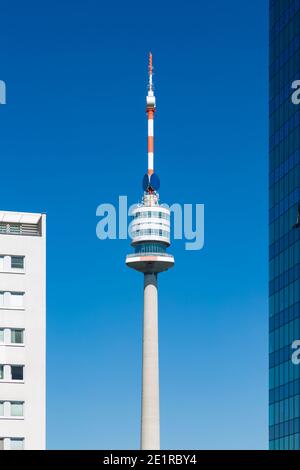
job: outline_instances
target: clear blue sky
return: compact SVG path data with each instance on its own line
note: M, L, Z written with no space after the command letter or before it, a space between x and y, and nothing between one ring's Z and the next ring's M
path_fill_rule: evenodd
M7 105L0 107L1 209L23 211L46 211L48 218L47 251L47 448L92 448L127 449L139 447L142 309L142 276L124 267L125 255L130 251L129 240L99 241L96 237L96 207L103 202L117 203L118 196L127 194L130 202L135 202L141 197L141 180L146 168L146 123L145 106L148 50L153 50L157 101L156 126L156 167L161 179L160 197L164 202L205 203L205 248L199 252L185 251L183 241L175 241L171 249L176 258L176 268L159 278L160 291L161 440L164 449L267 448L267 2L260 0L170 1L103 1L91 0L21 1L1 0L0 78L7 82Z

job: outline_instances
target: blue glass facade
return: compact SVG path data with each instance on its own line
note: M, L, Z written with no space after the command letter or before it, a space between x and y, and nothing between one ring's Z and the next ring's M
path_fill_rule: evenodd
M300 80L300 0L270 0L269 77L269 129L270 133L269 150L269 321L269 343L270 353L269 366L270 370L269 423L269 431L270 449L281 450L300 450L300 365L292 361L293 349L291 344L300 339L300 227L295 227L300 199L300 105L292 103L292 83L296 80Z

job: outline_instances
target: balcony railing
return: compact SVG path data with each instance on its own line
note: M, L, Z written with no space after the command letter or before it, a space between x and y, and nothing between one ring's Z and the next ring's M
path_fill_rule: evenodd
M40 224L32 224L18 223L20 224L14 223L5 223L1 222L0 225L0 234L11 235L20 235L39 236L41 235Z
M167 253L151 252L137 252L139 253L135 253L129 254L128 253L127 258L139 257L152 256L158 256L169 257L173 258L173 256Z

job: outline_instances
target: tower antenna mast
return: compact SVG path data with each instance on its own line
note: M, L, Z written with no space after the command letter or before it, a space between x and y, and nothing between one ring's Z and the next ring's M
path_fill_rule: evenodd
M148 93L146 99L146 110L148 118L148 172L149 178L154 172L154 115L156 108L156 100L154 95L153 86L153 71L152 54L150 51L149 56L149 67L148 65L149 74Z

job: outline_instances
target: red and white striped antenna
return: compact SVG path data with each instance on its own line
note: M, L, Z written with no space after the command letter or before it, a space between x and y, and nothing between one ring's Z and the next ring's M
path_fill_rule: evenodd
M153 71L152 58L152 54L150 51L149 56L149 75L148 94L146 98L146 110L148 118L148 176L150 177L154 172L154 114L156 107L156 102L153 89Z

